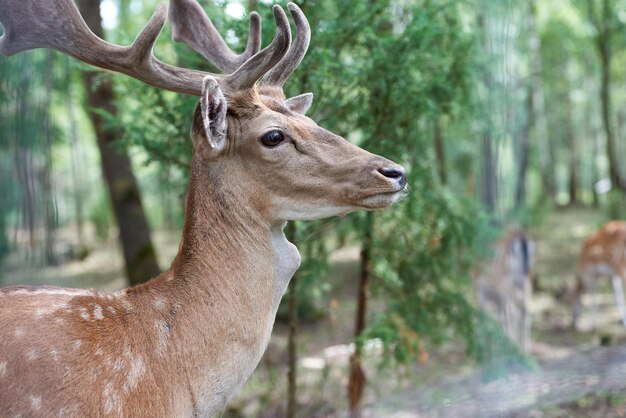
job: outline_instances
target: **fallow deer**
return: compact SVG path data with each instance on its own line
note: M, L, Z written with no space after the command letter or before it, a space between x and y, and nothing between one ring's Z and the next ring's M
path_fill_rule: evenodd
M297 249L283 235L284 222L346 214L357 209L378 210L393 204L406 188L406 174L401 166L365 151L323 128L304 115L313 98L310 93L286 99L281 87L301 61L309 45L310 29L306 18L294 3L288 5L298 33L293 44L286 12L276 4L273 9L277 32L270 45L260 51L260 16L251 14L249 42L243 54L237 55L228 48L196 0L172 0L168 10L174 37L202 54L227 75L219 75L171 66L155 58L151 50L166 20L168 6L161 5L130 47L105 43L89 30L72 0L0 0L0 20L6 32L0 39L0 53L7 55L34 48L53 48L94 66L126 74L158 88L199 96L191 131L193 150L184 228L178 254L167 271L147 283L113 293L46 287L15 286L0 290L0 409L2 416L153 417L209 416L218 412L253 372L268 344L278 304L301 259Z
M494 255L482 272L475 276L474 283L479 306L486 311L494 315L500 322L507 335L528 353L531 347L531 324L530 305L532 293L531 269L533 261L534 247L534 241L529 238L522 231L514 230L509 232L500 240L496 243Z
M626 279L626 221L611 221L585 239L579 256L577 277L572 299L572 326L576 328L582 309L582 297L585 292L593 293L599 278L603 276L611 278L613 288L622 323L626 326L626 306L624 298L623 284ZM592 300L592 327L595 320L596 304Z

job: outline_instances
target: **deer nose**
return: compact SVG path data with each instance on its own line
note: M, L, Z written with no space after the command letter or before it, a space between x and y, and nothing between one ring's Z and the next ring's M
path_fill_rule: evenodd
M397 181L402 188L404 188L407 182L406 173L404 169L400 167L387 167L378 169L379 173L386 177Z

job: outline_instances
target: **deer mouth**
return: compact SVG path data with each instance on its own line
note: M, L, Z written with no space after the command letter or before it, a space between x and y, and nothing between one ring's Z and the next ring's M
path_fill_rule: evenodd
M394 191L376 193L368 196L361 200L360 205L363 208L367 210L375 210L387 208L399 200L403 196L406 189L406 186L398 190Z

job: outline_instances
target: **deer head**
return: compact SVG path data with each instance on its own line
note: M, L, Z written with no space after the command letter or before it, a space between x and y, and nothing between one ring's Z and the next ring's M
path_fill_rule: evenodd
M251 204L269 220L311 219L346 213L358 208L373 209L383 208L394 202L406 185L403 169L387 160L364 151L338 136L320 127L302 113L312 100L310 95L285 100L281 89L264 85L248 90L235 92L225 95L214 78L207 77L204 82L202 97L196 111L191 135L197 155L205 165L219 167L223 184L234 190L249 193Z
M257 80L241 80L232 76L226 80L208 76L203 79L201 98L196 110L191 134L197 156L205 165L218 167L223 185L249 195L249 203L271 221L299 219L310 219L346 213L358 208L377 209L385 207L394 202L406 185L404 170L392 162L364 151L338 136L320 127L305 114L312 102L313 96L310 92L286 100L282 88L285 81L302 60L309 44L310 32L305 16L295 4L290 3L289 7L298 31L298 37L274 67ZM192 35L182 36L181 14L174 7L171 13L175 36L191 45L203 44ZM277 39L289 38L289 27L281 8L275 6L274 11L278 29ZM234 68L234 64L220 63L223 69ZM205 49L202 55L209 56Z

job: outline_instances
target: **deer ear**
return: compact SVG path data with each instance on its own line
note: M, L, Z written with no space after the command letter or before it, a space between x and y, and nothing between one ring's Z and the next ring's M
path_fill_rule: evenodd
M309 109L312 104L313 100L313 93L305 93L300 95L290 98L285 101L285 105L291 110L297 113L304 115Z
M196 111L196 115L192 132L192 139L196 148L205 158L210 159L219 156L226 147L227 135L227 123L226 119L227 109L227 101L216 80L212 76L208 76L203 79L202 86L202 95L200 99L200 103Z

